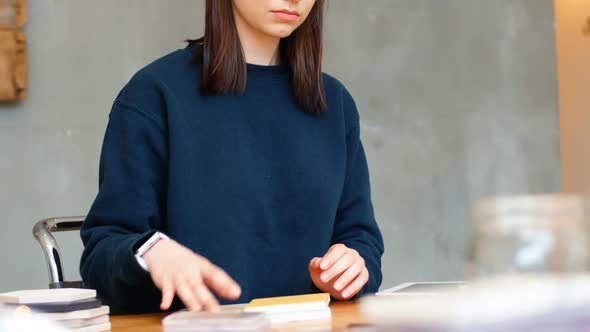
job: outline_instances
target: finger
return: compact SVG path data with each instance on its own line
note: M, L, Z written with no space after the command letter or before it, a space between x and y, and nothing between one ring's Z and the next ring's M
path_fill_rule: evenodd
M352 265L353 261L353 257L349 254L345 254L326 271L323 272L320 276L321 280L326 283L342 273L346 270Z
M348 299L352 297L357 294L366 283L367 283L369 276L368 270L364 267L361 272L354 281L347 286L342 293L341 292L343 298Z
M169 309L173 300L175 292L174 289L173 284L171 280L167 280L163 281L161 290L162 294L162 301L160 306L161 310L165 311Z
M232 300L235 300L239 298L241 294L241 289L239 285L224 271L218 267L213 264L209 263L202 271L203 278L207 286L216 293L220 295L221 297Z
M194 294L194 290L188 282L183 281L177 284L176 291L178 295L187 308L191 311L200 311L202 307L201 303L197 299Z
M196 295L200 302L202 303L206 310L216 312L220 310L219 304L217 300L206 286L202 283L196 286Z
M345 254L346 254L346 249L347 249L344 245L340 244L335 244L337 245L332 246L326 254L321 260L321 262L320 266L322 270L327 270Z
M321 258L317 257L314 257L310 262L309 267L310 269L314 269L315 270L320 269L320 266Z
M334 284L334 289L338 291L342 290L347 286L361 273L364 266L359 260L350 266L337 280Z

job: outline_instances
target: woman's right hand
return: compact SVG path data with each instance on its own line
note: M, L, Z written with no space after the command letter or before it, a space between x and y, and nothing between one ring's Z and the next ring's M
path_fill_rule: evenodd
M189 310L194 311L206 310L219 311L219 303L211 291L226 299L235 300L239 298L241 294L240 286L224 271L204 257L197 254L173 240L160 240L143 255L152 279L162 293L162 301L160 306L161 310L169 310L176 293Z

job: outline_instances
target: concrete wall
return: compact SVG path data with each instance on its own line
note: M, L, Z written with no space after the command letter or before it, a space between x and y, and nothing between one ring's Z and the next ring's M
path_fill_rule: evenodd
M36 220L51 216L86 214L97 190L98 158L110 108L115 96L135 71L156 58L183 46L182 40L202 33L203 1L187 0L174 0L174 5L162 0L34 0L29 2L30 17L25 30L29 39L29 58L30 98L21 104L0 106L0 250L0 291L4 290L47 286L48 278L41 249L31 235L31 228ZM72 279L80 279L77 268L82 247L78 234L69 234L58 237L65 255L66 274Z
M362 129L372 174L375 209L386 240L387 252L384 258L384 287L408 280L455 279L461 277L465 244L469 229L469 206L483 194L559 190L559 153L552 0L329 0L326 37L325 70L341 79L356 98L362 117ZM30 69L30 99L20 104L0 106L0 267L0 291L46 286L47 276L42 253L30 234L33 223L43 217L86 213L97 190L98 155L110 105L118 90L138 68L163 54L183 46L182 39L201 35L204 1L118 0L83 1L75 0L30 0L30 18L26 29L29 39ZM75 234L60 236L69 279L76 279L81 243Z
M551 191L560 190L559 142L553 0L393 0L331 1L327 23L326 70L340 77L352 92L362 113L363 135L372 173L374 204L386 241L384 286L410 280L456 279L461 277L469 228L471 203L485 195Z

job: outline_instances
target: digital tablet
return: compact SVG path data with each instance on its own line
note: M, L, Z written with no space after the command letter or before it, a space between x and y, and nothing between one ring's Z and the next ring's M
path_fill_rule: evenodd
M379 295L407 294L431 294L446 293L463 290L467 287L467 283L463 281L447 281L445 282L408 282L382 291L376 294Z

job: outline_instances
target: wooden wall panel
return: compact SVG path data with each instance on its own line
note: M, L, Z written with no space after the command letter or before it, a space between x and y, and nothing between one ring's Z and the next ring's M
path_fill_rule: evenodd
M21 100L27 97L27 57L26 36L21 30L27 19L27 4L25 0L0 0L0 101L12 101Z
M27 5L26 0L0 0L0 28L5 29L19 29L23 27L26 22L27 18Z
M590 192L590 0L555 0L556 32L557 39L560 125L561 138L562 190L569 192Z

